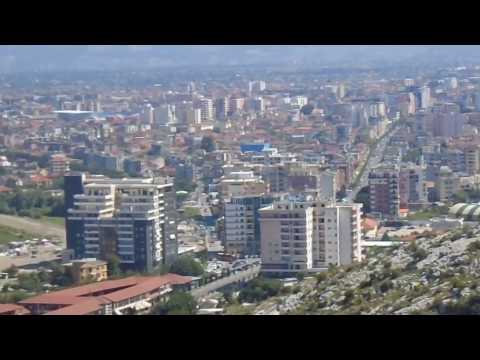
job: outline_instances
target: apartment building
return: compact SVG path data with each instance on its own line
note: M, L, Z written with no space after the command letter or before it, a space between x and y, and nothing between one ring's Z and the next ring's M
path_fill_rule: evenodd
M338 204L322 201L318 196L308 197L279 201L259 210L260 216L262 271L267 273L284 274L301 271L320 271L326 269L330 265L343 265L362 260L361 243L362 236L361 227L361 204Z
M216 118L219 120L226 120L230 111L230 99L227 97L223 97L221 98L216 99L215 104Z
M78 259L80 260L75 260L70 263L64 265L67 271L69 271L75 283L80 283L84 281L90 280L99 281L107 280L108 276L107 266L107 262L94 259Z
M259 195L264 194L268 192L268 184L259 177L254 175L253 171L240 171L236 172L232 172L226 177L222 177L218 185L218 189L221 194L224 198L241 195Z
M272 198L261 196L235 196L225 202L224 209L224 228L225 232L224 245L226 253L245 255L260 255L260 236L259 209L273 202Z
M201 121L204 122L208 122L213 120L214 109L213 106L213 100L209 98L204 98L200 100L201 117Z
M175 193L172 183L168 183L164 180L151 178L139 179L111 179L99 176L87 178L83 175L77 175L80 179L70 175L66 180L65 195L68 208L66 218L67 248L73 250L76 258L96 258L102 260L107 260L114 255L119 257L122 268L144 271L151 271L162 264L170 264L175 260L178 251L176 230L175 199Z
M55 154L50 157L50 172L52 176L62 176L67 172L69 171L69 161L65 155L63 154Z
M369 198L371 210L372 213L379 213L386 217L398 217L400 205L399 178L398 169L391 167L379 167L372 170L369 174Z
M403 209L415 209L423 206L428 202L427 195L427 191L425 179L425 173L426 169L425 167L412 164L403 164L399 170L399 206Z
M455 173L447 166L441 166L440 169L437 180L435 183L435 188L436 188L439 201L443 201L443 202L451 200L453 195L457 193L460 189L460 180L459 176Z

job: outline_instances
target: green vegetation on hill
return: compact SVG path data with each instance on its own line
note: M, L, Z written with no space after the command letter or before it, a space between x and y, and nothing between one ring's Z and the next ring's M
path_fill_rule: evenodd
M180 256L170 267L169 272L185 276L199 276L203 274L204 270L201 264L192 257L184 255L186 256Z
M6 226L0 225L0 245L15 241L22 241L34 238L39 236L19 230Z
M150 315L193 315L196 313L197 303L191 294L187 292L178 291L173 293L169 298L167 302L158 304L151 309Z
M10 193L4 193L0 194L0 213L3 214L25 216L39 219L45 216L50 217L62 217L64 214L64 202L63 197L57 197L40 190L27 190L23 191L18 189L14 192Z
M413 213L409 213L407 217L407 220L429 220L432 218L448 214L449 207L445 206L440 206L442 207L431 207L431 208L420 211L415 212Z
M363 262L348 266L332 267L327 271L316 275L316 279L305 279L290 293L281 293L257 302L257 299L265 296L258 296L250 300L256 300L254 307L248 310L254 314L278 313L283 314L403 314L480 314L480 226L459 228L440 235L428 234L409 244L400 244L392 248L379 248L374 252L369 252L367 259Z
M279 294L282 288L282 284L281 281L274 279L269 279L261 277L258 277L248 283L245 288L240 291L239 298L239 302L246 302L250 303L264 300L268 298Z

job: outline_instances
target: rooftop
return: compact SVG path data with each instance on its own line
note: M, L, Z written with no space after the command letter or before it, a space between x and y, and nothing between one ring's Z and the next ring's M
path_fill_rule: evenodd
M85 315L100 310L103 304L113 303L125 300L147 293L149 293L165 285L173 285L186 284L191 282L191 278L174 274L165 274L167 275L149 277L141 276L135 276L117 280L109 280L85 285L39 295L19 302L19 304L28 305L38 304L65 305L60 309L46 313L49 315Z

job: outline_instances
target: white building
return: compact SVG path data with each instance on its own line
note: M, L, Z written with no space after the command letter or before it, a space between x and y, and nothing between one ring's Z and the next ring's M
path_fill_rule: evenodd
M426 86L425 86L420 89L420 98L421 102L420 107L424 109L426 109L430 107L431 105L431 95L430 88Z
M305 96L295 96L291 98L290 105L293 106L301 108L306 105L308 104L308 98Z
M201 121L204 122L209 122L213 120L214 113L213 104L213 100L209 98L204 98L200 100L201 117Z
M201 109L197 109L191 108L193 109L187 109L186 111L186 115L187 123L190 124L201 124L202 120L202 114Z
M143 123L148 124L152 124L154 120L154 110L151 104L145 104L142 109L142 113L141 114L143 122Z
M150 271L162 263L170 263L177 257L177 250L174 197L173 187L171 183L156 183L154 178L142 179L111 179L99 177L93 177L84 181L83 192L73 196L74 201L73 207L69 208L66 224L67 240L68 249L73 249L77 258L93 257L107 261L110 256L115 255L119 257L121 265L127 268Z
M361 243L362 238L361 227L361 204L337 204L321 201L317 199L310 198L279 201L259 210L260 216L262 271L282 274L301 271L320 271L326 269L330 265L343 265L362 260Z

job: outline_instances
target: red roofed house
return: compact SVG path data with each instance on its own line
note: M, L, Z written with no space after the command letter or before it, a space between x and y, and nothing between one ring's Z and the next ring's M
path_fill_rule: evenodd
M148 309L157 302L166 300L170 292L179 287L189 290L193 278L172 274L148 277L142 276L135 276L117 280L110 280L43 294L18 302L34 314L57 315L120 315L127 309L142 311Z
M13 189L3 186L0 185L0 193L4 193L13 192Z

